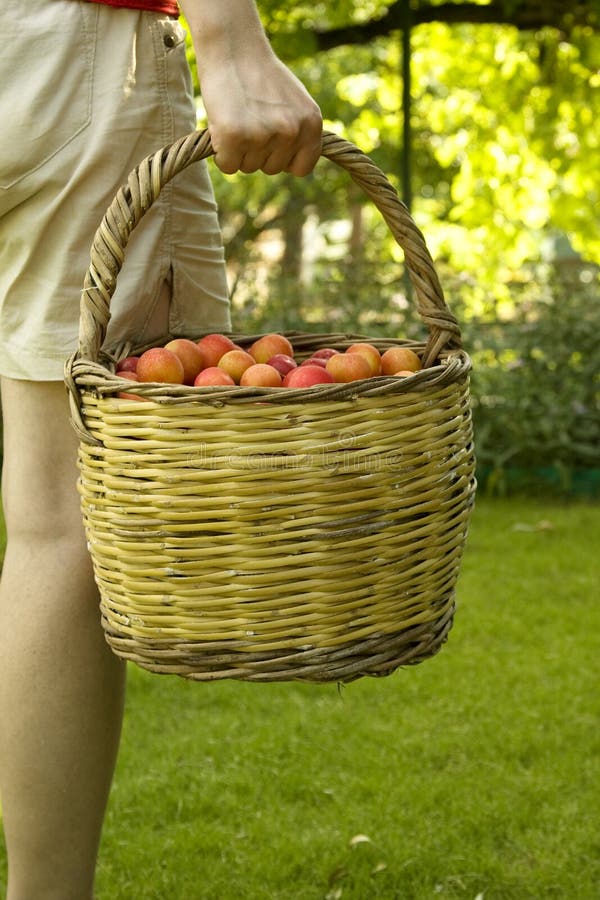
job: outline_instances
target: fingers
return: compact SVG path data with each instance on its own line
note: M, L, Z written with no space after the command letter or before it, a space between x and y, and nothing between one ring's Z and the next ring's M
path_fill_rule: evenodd
M261 170L266 174L273 175L282 172L287 172L296 176L306 176L312 172L321 155L322 139L322 129L320 123L318 130L310 136L299 137L296 141L283 147L276 144L269 154L260 165L257 165L258 157L244 158L243 165L256 166L248 171ZM244 167L241 171L247 171Z
M248 128L240 134L240 129L233 127L228 129L209 126L215 155L215 162L219 169L226 174L233 174L238 171L245 173L252 173L260 170L269 175L287 172L297 176L305 176L312 172L321 155L322 129L322 119L317 107L317 112L307 117L300 124L285 122L281 124L257 128L250 134Z
M269 142L259 148L249 147L222 148L215 152L215 163L224 174L233 174L239 171L248 174L261 171L268 175L273 175L285 172L298 176L306 176L312 172L320 156L321 150L321 139L319 134L319 140L313 140L307 145L282 146L274 142Z
M322 144L322 129L320 129L318 142L312 143L301 148L295 155L285 170L291 174L297 176L306 176L312 172L321 154Z

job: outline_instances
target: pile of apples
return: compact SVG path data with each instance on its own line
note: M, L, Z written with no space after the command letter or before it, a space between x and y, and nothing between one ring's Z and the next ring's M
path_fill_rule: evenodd
M408 376L422 368L420 357L409 348L394 345L381 353L373 344L359 341L343 351L330 348L321 348L300 362L295 357L295 351L289 339L280 333L266 334L258 338L245 350L224 333L211 333L196 341L185 338L174 338L164 345L146 350L139 356L130 356L120 361L115 374L132 381L189 385L197 387L234 385L259 387L306 388L319 384L344 383L380 376ZM134 394L122 392L118 396L129 399L142 399Z

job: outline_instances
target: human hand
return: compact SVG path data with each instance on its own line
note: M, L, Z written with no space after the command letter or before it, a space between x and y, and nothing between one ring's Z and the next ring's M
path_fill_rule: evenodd
M299 176L307 175L312 171L321 154L322 118L318 107L298 80L275 56L268 64L250 60L237 61L232 65L215 70L205 71L202 77L202 95L208 119L208 126L217 166L225 173L262 171L268 174L287 172Z
M181 4L191 29L202 95L217 166L225 173L262 171L268 174L287 172L299 176L308 175L313 169L321 154L322 118L319 107L299 80L275 55L263 31L252 0L222 0L218 23L210 14L211 8L201 0L182 0Z

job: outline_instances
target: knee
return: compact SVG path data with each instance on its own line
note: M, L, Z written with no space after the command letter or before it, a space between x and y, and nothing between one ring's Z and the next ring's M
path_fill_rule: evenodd
M5 503L5 518L8 543L22 542L33 551L35 547L50 543L75 552L85 549L85 536L78 495L74 487L72 491L67 488L63 493L54 485L47 490L39 489L33 497L28 490L21 494L13 489L9 491Z

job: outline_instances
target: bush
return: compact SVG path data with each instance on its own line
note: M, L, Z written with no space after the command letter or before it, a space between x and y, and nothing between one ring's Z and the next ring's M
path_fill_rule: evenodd
M587 289L572 290L562 281L518 307L516 314L509 321L490 323L472 322L467 325L466 342L474 361L472 384L473 412L479 466L496 478L510 469L553 470L566 488L579 470L597 469L600 465L600 414L598 405L600 342L600 308L596 281Z

